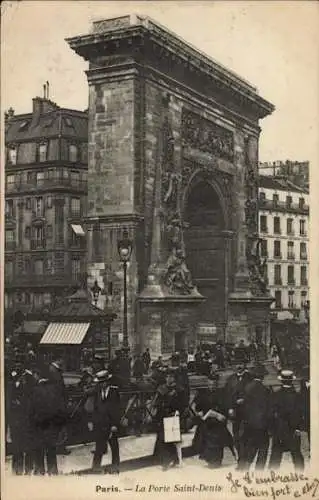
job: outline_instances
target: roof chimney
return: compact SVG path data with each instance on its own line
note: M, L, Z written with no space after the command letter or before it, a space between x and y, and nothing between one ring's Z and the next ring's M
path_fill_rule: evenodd
M47 80L46 83L47 94L46 98L49 99L49 83Z

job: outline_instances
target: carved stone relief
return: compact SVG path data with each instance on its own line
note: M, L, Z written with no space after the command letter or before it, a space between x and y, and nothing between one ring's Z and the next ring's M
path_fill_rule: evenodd
M183 110L182 121L183 140L184 144L194 148L228 160L233 161L234 151L234 141L232 132L188 110Z

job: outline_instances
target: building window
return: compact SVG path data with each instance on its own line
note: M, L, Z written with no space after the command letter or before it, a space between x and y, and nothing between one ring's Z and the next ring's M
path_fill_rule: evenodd
M80 173L77 171L71 171L71 185L76 187L79 186L80 180Z
M43 143L39 145L38 151L39 161L41 162L45 162L47 159L47 144L45 143Z
M10 250L14 250L15 248L15 231L13 230L9 230L9 229L5 231L5 245L6 249Z
M30 239L31 235L31 230L30 226L26 226L25 229L25 237L26 239Z
M50 293L47 292L43 294L43 304L46 305L50 305L51 303L51 293Z
M293 259L295 258L294 249L294 242L288 241L287 248L287 258L289 259Z
M307 247L305 242L301 242L300 245L300 259L303 260L307 260Z
M288 218L287 221L287 233L288 235L292 235L294 234L293 227L293 220L292 218Z
M279 198L278 194L273 194L273 206L276 207L278 206Z
M281 270L281 265L275 265L274 268L274 284L277 285L282 285Z
M26 205L25 205L27 210L31 210L32 206L32 203L31 198L26 198Z
M281 295L282 295L280 290L276 290L275 293L275 308L277 309L281 309L282 307L282 302Z
M305 220L300 220L300 235L306 235L305 226Z
M306 286L308 285L307 274L307 267L305 266L301 266L300 271L300 282L301 286Z
M295 283L294 270L294 266L292 265L288 265L287 271L288 273L288 285L294 285Z
M35 293L34 296L34 306L37 307L42 307L43 305L43 294L39 293Z
M263 257L267 257L268 255L268 244L267 240L263 239L262 241L261 239L261 256Z
M295 294L293 290L289 290L288 293L288 308L290 308L290 309L295 307L295 305L294 298Z
M262 232L266 232L266 233L268 232L267 223L267 216L265 215L260 215L260 231Z
M87 164L88 160L88 145L85 143L84 142L81 146L81 162L85 164Z
M69 144L69 161L72 162L77 162L78 156L78 149L76 145L71 144L70 146Z
M10 260L5 262L5 277L10 278L14 277L13 276L14 267L13 265L13 261Z
M43 261L42 259L38 259L34 261L34 271L35 275L39 276L43 275L43 270L44 272L43 265Z
M48 172L48 180L53 180L55 176L55 170L53 169L49 169Z
M81 208L80 199L78 198L71 198L71 215L74 216L79 216L81 212Z
M36 175L36 182L37 186L43 186L44 182L44 172L37 172Z
M307 301L307 291L303 290L301 292L301 307L304 307L306 305Z
M48 274L54 274L54 269L53 260L49 258L47 260L47 270Z
M31 262L30 258L26 257L24 261L24 272L27 276L28 275L31 273Z
M300 209L304 209L305 201L305 199L303 198L299 198L299 207Z
M17 149L16 147L12 147L8 149L8 160L10 164L15 165L16 165L17 161Z
M47 197L47 208L50 209L52 208L52 197L53 196L49 195Z
M14 201L11 199L7 199L5 202L5 215L8 217L14 217Z
M279 240L275 240L274 243L274 257L277 258L281 258L281 242Z
M46 235L47 239L52 239L53 237L53 229L52 225L48 225L46 229Z
M77 280L80 278L81 270L81 263L80 259L76 258L78 259L72 259L71 262L71 266L72 278L73 280Z
M286 198L286 206L287 208L291 208L292 202L292 197L288 195Z
M274 232L275 234L279 234L281 233L280 224L280 218L278 217L274 217Z
M14 174L10 174L6 176L6 179L7 189L13 188L12 187L15 183L15 176Z
M262 206L264 204L266 200L266 196L264 192L260 192L259 195L259 201Z
M36 216L43 216L43 201L42 197L37 197L35 201L35 210Z

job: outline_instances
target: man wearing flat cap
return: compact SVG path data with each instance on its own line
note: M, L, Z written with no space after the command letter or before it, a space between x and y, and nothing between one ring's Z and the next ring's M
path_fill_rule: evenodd
M304 459L300 449L301 443L302 410L300 396L296 391L292 383L296 378L292 371L288 370L283 370L278 378L281 382L282 386L273 396L273 405L274 419L272 432L273 436L272 449L269 465L269 469L274 469L279 468L282 458L283 452L290 452L291 454L295 469L303 470L304 466Z
M269 445L269 429L272 415L271 398L271 394L270 389L263 384L263 379L268 372L262 364L258 364L251 370L252 380L246 386L244 390L244 402L242 408L242 412L243 434L240 440L240 448L238 468L242 470L250 467L257 454L256 469L264 469L266 462Z
M93 428L95 440L95 449L92 467L95 472L100 470L102 458L107 449L107 444L109 441L112 457L112 465L110 471L112 473L119 473L119 467L120 461L119 452L118 433L121 416L120 398L118 386L112 385L112 376L109 371L105 369L96 373L94 380L95 384L94 388L89 390L88 395L93 393Z

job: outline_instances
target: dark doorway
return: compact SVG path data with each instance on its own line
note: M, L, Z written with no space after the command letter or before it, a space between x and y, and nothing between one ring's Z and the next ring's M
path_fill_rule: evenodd
M187 264L192 274L193 280L199 291L207 300L200 306L199 317L201 322L212 323L217 327L217 334L221 333L223 329L225 316L225 258L224 239L222 233L224 226L224 219L222 209L217 195L213 187L204 181L200 181L190 191L185 208L184 219L190 225L185 231L185 239Z

